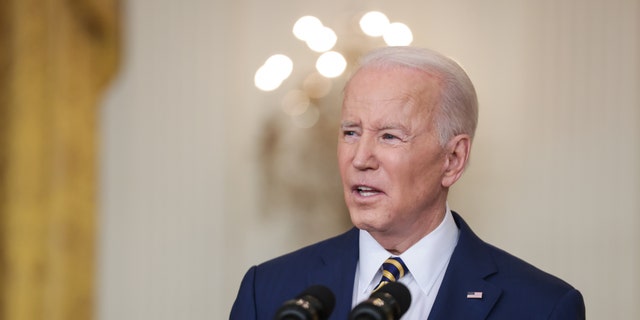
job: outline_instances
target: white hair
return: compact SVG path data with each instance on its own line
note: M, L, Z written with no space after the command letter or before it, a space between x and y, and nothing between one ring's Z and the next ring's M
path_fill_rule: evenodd
M360 59L359 67L356 71L365 67L395 67L395 66L412 68L423 71L433 73L442 80L439 105L435 118L435 124L438 131L440 144L444 146L451 138L459 134L467 134L473 139L477 125L478 117L478 105L476 93L473 84L464 70L453 60L433 50L422 48L404 46L400 47L385 47L373 50Z

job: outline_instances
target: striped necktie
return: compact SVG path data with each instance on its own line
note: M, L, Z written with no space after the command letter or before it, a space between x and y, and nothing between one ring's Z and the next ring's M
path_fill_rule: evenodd
M382 279L372 292L374 292L386 284L390 282L394 282L398 280L405 275L408 271L408 269L402 260L398 257L391 257L385 261L382 266L383 271L382 274Z

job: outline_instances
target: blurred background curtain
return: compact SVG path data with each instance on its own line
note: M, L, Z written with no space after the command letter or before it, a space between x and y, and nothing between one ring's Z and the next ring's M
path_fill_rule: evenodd
M22 320L41 319L90 319L93 315L95 255L96 163L97 104L103 90L115 71L118 60L118 6L116 0L1 0L0 5L0 319Z

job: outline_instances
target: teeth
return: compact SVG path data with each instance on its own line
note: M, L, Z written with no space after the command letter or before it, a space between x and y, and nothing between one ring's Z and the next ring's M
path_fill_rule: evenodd
M371 196L378 194L378 190L377 192L375 189L368 187L360 186L356 188L359 194L366 197Z

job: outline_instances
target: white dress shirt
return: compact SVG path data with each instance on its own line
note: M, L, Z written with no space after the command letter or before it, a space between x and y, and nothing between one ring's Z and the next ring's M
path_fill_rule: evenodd
M411 293L412 302L410 307L401 319L405 320L422 319L427 319L432 307L441 284L451 256L458 241L459 231L448 206L445 217L438 227L400 255L410 272L403 277L399 281L407 286ZM359 238L359 258L355 275L352 307L367 299L382 277L382 271L381 266L386 259L393 255L386 250L366 231L360 229Z

